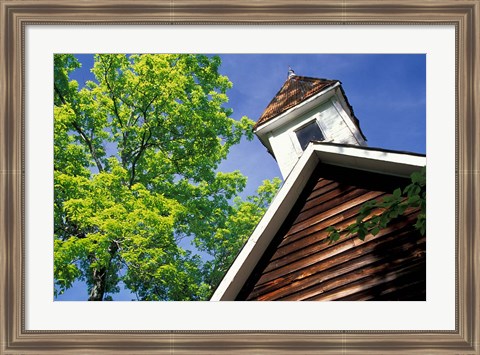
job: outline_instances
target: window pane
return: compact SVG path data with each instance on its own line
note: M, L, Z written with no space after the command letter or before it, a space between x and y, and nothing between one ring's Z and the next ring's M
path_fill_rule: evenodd
M302 150L306 150L305 149L309 143L313 140L322 141L325 139L316 121L313 121L307 125L297 131L296 132L297 137L302 148Z

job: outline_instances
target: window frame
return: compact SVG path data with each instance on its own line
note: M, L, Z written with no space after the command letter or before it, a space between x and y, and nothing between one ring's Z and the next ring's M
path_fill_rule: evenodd
M313 119L306 122L300 126L295 128L292 133L295 138L295 147L298 153L302 154L305 150L306 148L307 147L303 148L299 138L298 136L298 132L310 125L315 124L319 130L323 138L321 141L326 141L326 135L323 129L322 128L317 116L313 118Z

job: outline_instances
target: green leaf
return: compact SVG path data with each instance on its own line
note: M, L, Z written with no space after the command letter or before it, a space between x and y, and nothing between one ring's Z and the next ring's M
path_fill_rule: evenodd
M415 228L425 235L426 231L425 225L426 197L425 187L426 181L426 166L419 171L414 173L411 176L412 183L403 188L403 193L406 197L402 197L402 188L396 188L391 195L384 198L379 202L371 201L364 203L360 208L357 216L355 222L345 227L344 230L348 235L352 234L356 234L359 239L364 240L368 230L373 235L377 235L383 229L387 227L391 220L403 215L408 208L420 208ZM379 215L370 216L373 209L384 209ZM327 229L331 233L329 237L333 237L334 229Z
M399 199L401 197L402 193L401 188L398 188L393 191L393 196L395 199Z
M365 230L361 229L359 229L357 233L357 237L361 240L363 241L365 240L366 232Z

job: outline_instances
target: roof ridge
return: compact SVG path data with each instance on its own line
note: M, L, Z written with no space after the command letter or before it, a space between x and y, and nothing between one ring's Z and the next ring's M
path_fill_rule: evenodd
M325 81L330 82L335 81L335 82L340 80L331 79L321 78L310 77L310 76L295 75L287 79L301 78L301 80L314 81Z

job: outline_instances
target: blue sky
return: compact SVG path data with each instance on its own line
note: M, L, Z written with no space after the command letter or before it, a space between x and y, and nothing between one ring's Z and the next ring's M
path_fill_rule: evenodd
M426 153L426 56L421 54L321 54L228 54L220 56L222 60L221 73L229 77L234 87L228 92L229 100L228 104L233 110L233 117L237 119L245 115L256 121L286 80L290 65L297 75L340 80L348 100L360 122L360 126L367 139L367 146L419 153ZM243 194L248 195L253 193L263 180L282 176L276 163L257 138L252 141L243 140L239 145L232 148L228 159L222 163L219 170L224 171L239 170L248 177L248 184ZM93 55L78 55L79 59L82 63L82 68L74 72L72 77L82 85L93 77L89 71L93 63ZM84 285L78 284L56 300L86 300L88 296ZM132 296L125 292L113 296L113 300L131 300Z

